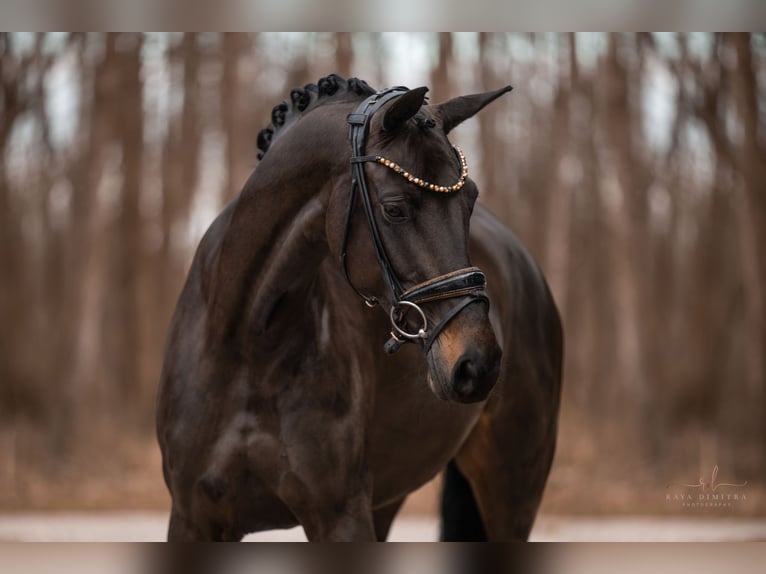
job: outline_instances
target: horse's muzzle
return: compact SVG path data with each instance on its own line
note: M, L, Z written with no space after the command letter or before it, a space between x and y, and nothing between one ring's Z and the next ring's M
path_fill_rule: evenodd
M495 342L489 349L470 348L462 355L452 369L448 399L462 403L471 403L485 400L497 381L500 371L502 352Z
M428 381L431 389L437 397L443 400L461 403L473 403L485 400L497 382L501 369L502 352L490 323L484 306L472 306L465 315L458 318L451 326L444 330L427 355L429 371Z

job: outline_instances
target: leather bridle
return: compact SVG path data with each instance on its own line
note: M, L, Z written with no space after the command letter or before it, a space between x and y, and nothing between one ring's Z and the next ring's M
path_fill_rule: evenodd
M489 300L485 291L486 281L484 273L476 267L463 268L433 278L406 289L402 287L386 251L375 219L373 206L364 171L364 164L369 162L383 163L388 161L376 155L364 155L372 115L387 102L407 91L405 87L393 87L376 93L365 99L347 119L350 129L352 185L340 252L341 265L347 281L370 308L380 304L376 297L362 293L351 281L347 266L347 248L353 211L357 194L360 197L383 278L391 293L393 303L389 311L392 329L391 337L384 347L387 354L394 354L405 342L420 343L424 352L428 352L440 333L453 318L469 305L478 301L489 305ZM427 303L451 298L461 299L431 330L421 305ZM420 318L421 326L416 333L406 331L402 323L408 310L414 310ZM465 181L465 168L460 180ZM420 185L422 180L414 178Z

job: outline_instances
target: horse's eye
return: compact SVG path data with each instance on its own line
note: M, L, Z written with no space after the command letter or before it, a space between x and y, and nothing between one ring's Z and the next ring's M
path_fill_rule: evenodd
M386 217L389 221L394 222L403 222L406 218L406 212L405 207L398 203L388 203L383 205L383 210Z

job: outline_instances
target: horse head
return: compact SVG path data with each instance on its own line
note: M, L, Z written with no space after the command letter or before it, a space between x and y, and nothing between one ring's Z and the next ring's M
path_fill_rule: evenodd
M414 342L426 353L429 386L438 398L465 403L485 400L498 378L502 353L489 320L489 300L483 292L483 274L472 266L469 250L469 223L479 189L468 176L464 154L447 140L448 132L511 88L507 87L491 92L460 97L433 106L425 103L426 88L389 90L369 97L348 120L351 125L352 182L342 179L332 194L327 219L328 243L341 251L341 263L352 286L370 305L378 303L390 314L392 329L388 350L393 353L404 342Z

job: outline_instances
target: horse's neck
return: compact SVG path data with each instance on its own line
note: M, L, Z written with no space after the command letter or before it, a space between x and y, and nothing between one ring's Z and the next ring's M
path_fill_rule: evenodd
M225 343L233 339L270 338L286 321L276 321L278 312L296 313L300 311L295 304L305 300L327 251L324 235L325 209L316 186L308 188L298 182L292 187L283 185L267 187L254 173L241 195L221 244L217 265L211 270L213 274L209 305L210 316L209 333L215 340Z
M265 332L274 319L273 315L278 304L288 305L288 298L306 297L310 288L314 285L321 262L327 255L327 248L324 236L325 209L318 197L314 197L305 204L279 235L276 241L270 245L267 258L253 285L252 298L249 304L249 323L256 332Z
M327 256L325 229L325 212L335 175L341 172L338 160L349 152L344 119L354 101L318 107L282 134L277 144L272 146L244 187L224 235L210 283L208 334L213 340L227 345L233 338L242 342L253 337L264 341L273 336L273 330L289 325L289 315L306 308L305 297L315 281L321 261Z

